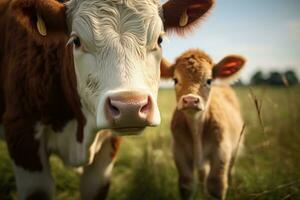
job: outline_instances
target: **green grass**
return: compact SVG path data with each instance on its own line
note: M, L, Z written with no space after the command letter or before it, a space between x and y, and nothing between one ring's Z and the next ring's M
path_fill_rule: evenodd
M260 199L265 200L300 199L300 91L300 87L286 88L277 88L265 87L253 88L252 92L260 104L262 100L261 118L263 123L260 122L253 98L250 94L249 88L235 88L240 99L244 118L246 124L245 143L243 153L236 162L235 171L227 199ZM124 138L113 173L112 182L108 200L152 200L169 199L174 200L179 199L177 184L177 172L172 158L171 149L172 142L169 124L175 104L174 92L170 90L160 90L159 101L162 117L162 125L156 128L148 128L142 136L132 136ZM51 157L53 175L57 185L57 199L79 199L78 189L79 179L75 173L69 169L64 168L58 157ZM1 140L0 145L0 200L15 198L16 194L13 175L5 144ZM203 199L204 195L199 191L196 199Z

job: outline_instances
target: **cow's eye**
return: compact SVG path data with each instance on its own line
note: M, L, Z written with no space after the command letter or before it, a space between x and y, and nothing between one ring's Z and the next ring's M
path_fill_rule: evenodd
M80 48L81 46L81 42L79 38L80 37L74 37L73 42L73 43L75 47L76 48Z
M173 78L173 80L176 86L177 82L178 84L178 79L177 78Z
M157 42L160 47L161 45L161 44L163 41L162 35L161 37L160 35Z

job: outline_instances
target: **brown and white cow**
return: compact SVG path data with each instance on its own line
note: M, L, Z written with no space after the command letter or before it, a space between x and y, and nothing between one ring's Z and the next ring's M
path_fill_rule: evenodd
M133 132L138 133L147 126L154 126L160 124L160 116L156 101L160 74L161 49L160 45L164 31L174 31L181 34L193 27L212 6L213 0L170 0L161 6L158 0L71 0L64 4L55 0L0 0L0 118L5 128L5 135L15 174L19 199L53 199L55 190L48 159L50 154L55 153L68 165L74 167L84 166L83 174L81 178L81 193L83 199L106 198L113 161L119 141L118 136ZM104 129L112 129L112 132Z
M161 63L161 75L165 78L173 78L175 82L175 86L177 105L171 123L171 129L174 143L173 148L174 159L179 173L179 186L182 199L191 199L194 193L195 171L199 172L200 180L209 194L219 199L224 199L228 185L228 177L230 173L238 146L243 124L238 101L233 90L227 85L220 85L221 82L230 81L241 69L246 61L242 57L233 55L226 57L217 64L213 64L212 60L207 54L200 50L194 49L183 53L172 66L165 61ZM213 85L211 84L219 81L219 85Z

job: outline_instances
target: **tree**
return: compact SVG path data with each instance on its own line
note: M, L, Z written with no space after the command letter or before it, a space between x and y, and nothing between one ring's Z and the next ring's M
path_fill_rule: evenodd
M252 77L250 81L251 84L256 85L260 85L265 83L265 80L262 72L261 71L257 71Z
M271 72L268 79L267 78L267 82L269 85L280 86L284 85L284 83L283 79L282 74L276 71L272 71L274 72Z
M298 78L296 74L293 70L289 70L285 72L284 75L285 78L288 83L288 85L295 85L299 83L299 82Z

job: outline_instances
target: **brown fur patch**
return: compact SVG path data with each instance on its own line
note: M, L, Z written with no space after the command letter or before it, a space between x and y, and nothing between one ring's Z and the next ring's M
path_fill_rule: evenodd
M48 43L53 43L57 38L61 38L62 36L66 36L67 32L66 15L66 10L65 5L55 0L16 0L11 2L11 14L14 18L18 24L25 28L32 39L36 42L40 44ZM38 31L36 26L37 20L37 13L41 16L45 23L47 28L47 37L42 36Z
M30 195L25 199L27 200L50 200L50 199L46 193L41 191L37 191L39 192L36 192Z
M8 120L4 120L5 133L5 137L10 156L14 161L15 165L20 166L29 171L41 171L43 168L40 157L38 153L40 144L34 137L35 132L33 126L34 119L30 119L30 116L27 116L27 119L17 119L9 121Z
M5 102L5 112L3 117L3 121L10 154L16 164L32 171L41 170L41 165L37 151L39 146L38 141L34 140L35 127L38 122L51 126L54 131L61 131L67 122L75 118L78 122L77 137L78 142L83 142L83 130L86 120L80 108L80 101L76 87L76 78L71 48L66 48L67 35L63 34L56 34L42 39L38 34L33 34L34 30L28 30L30 26L26 28L20 24L19 19L12 12L8 12L0 18L0 23L5 21L6 26L4 26L5 37L2 42L4 45L4 50L0 66L1 77L0 94L0 114L4 111L3 102ZM36 1L10 1L16 3L31 3ZM50 11L48 17L54 17ZM54 24L48 28L51 32ZM48 3L53 3L53 0L49 0ZM45 1L35 0L40 3ZM44 5L35 5L38 7ZM45 12L49 11L46 8Z
M1 31L4 30L5 30L6 24L5 16L4 18L3 16L7 13L6 11L10 1L8 0L0 0L0 25L1 29L0 34L0 71L0 122L1 124L3 113L4 115L4 103L3 86L2 88L4 78L1 72L2 71L1 64L3 62L4 50L3 46L4 48L5 31Z
M160 68L161 78L172 78L173 76L173 72L174 70L172 65L171 67L171 65L167 60L163 58L161 61Z
M110 183L107 184L99 189L99 190L95 198L93 199L96 200L105 200L108 194L110 186Z
M176 146L180 146L181 147L180 151L184 152L186 154L185 161L185 165L192 169L193 167L193 155L192 148L190 144L192 144L192 133L189 126L188 126L186 117L184 116L183 112L179 111L176 109L173 114L171 124L171 129L173 138Z

